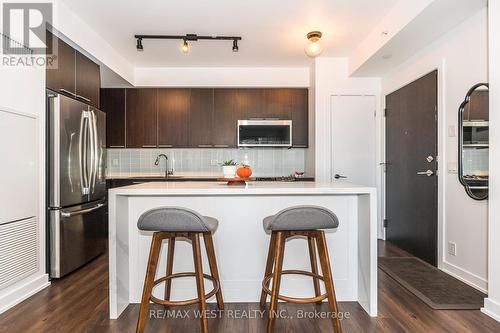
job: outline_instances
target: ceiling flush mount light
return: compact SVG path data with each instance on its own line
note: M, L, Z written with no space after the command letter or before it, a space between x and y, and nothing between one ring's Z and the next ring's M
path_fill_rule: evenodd
M321 36L322 38L322 33L319 31L312 31L307 34L308 43L307 44L304 49L306 54L310 57L315 57L319 55L320 55L323 50L323 48L320 42Z
M219 36L215 35L209 36L199 36L195 34L188 34L184 35L136 35L133 37L137 39L137 47L136 45L138 51L143 51L142 39L174 39L183 40L183 44L181 46L181 51L184 53L188 53L190 48L188 42L196 41L201 40L228 40L233 41L232 50L234 52L239 52L238 41L242 40L242 37L236 36Z

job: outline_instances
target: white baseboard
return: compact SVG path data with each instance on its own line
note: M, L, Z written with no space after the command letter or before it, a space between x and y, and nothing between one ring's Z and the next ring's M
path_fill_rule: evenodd
M50 283L48 280L48 274L44 274L33 277L25 279L25 282L21 282L21 284L14 284L6 289L13 289L6 292L2 291L0 298L0 314L6 311L24 300L40 291L50 285Z
M445 261L443 261L441 265L440 269L446 273L473 287L486 294L487 294L487 280L476 275L470 272Z
M499 303L495 301L490 298L486 298L484 303L484 307L480 309L482 312L496 320L500 322L500 303Z

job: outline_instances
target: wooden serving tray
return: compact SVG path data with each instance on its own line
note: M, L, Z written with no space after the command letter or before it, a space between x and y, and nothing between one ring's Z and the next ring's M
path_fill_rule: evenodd
M237 177L233 178L218 178L218 181L222 181L227 182L227 185L244 185L248 182L250 181L254 181L255 179L254 177L246 178L242 178Z

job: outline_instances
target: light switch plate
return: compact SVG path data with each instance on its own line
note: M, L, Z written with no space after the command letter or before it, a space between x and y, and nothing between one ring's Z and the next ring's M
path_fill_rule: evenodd
M218 160L214 159L213 158L210 162L210 165L213 166L217 166L218 164Z
M449 125L448 128L448 137L455 137L456 135L455 126L453 125Z
M458 172L458 167L457 162L449 162L448 165L448 173L453 174L457 174Z

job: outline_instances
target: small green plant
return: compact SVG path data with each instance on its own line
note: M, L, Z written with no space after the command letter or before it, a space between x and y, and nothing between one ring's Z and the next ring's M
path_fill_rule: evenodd
M221 162L221 166L237 166L238 164L237 162L231 159L232 160L224 161L222 164Z

